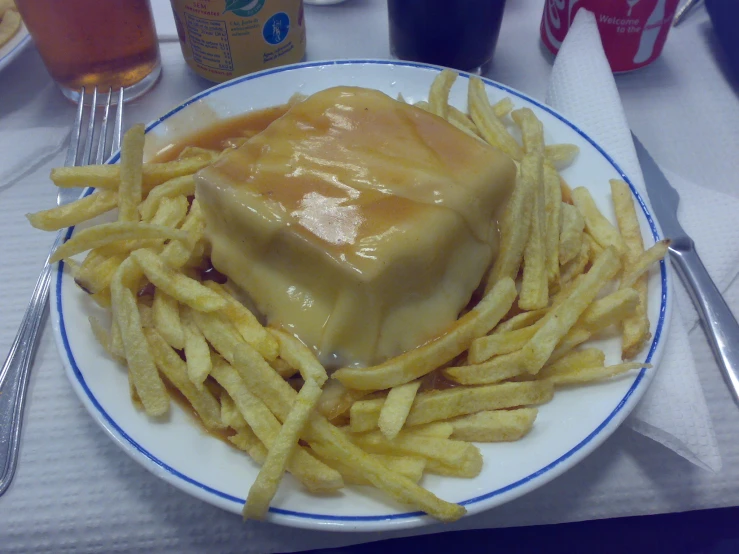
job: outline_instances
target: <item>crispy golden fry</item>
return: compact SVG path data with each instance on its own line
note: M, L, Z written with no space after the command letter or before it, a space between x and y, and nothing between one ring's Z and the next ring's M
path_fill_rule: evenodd
M551 376L547 380L557 387L569 385L575 385L605 380L634 369L651 368L651 364L629 363L623 363L610 366L602 367L584 368L572 373Z
M575 205L583 216L586 230L595 240L602 247L614 246L620 256L626 255L626 245L618 231L606 218L597 207L588 189L582 187L578 187L572 191L572 198Z
M131 256L138 264L150 282L178 301L191 307L195 310L206 312L221 310L226 306L226 302L219 294L215 293L197 281L170 269L155 252L147 249L140 249L133 252Z
M268 454L256 479L249 491L246 503L243 509L243 517L249 519L263 519L266 514L290 459L297 447L300 435L321 393L320 385L312 380L307 380L296 397L291 410L269 450Z
M152 308L142 302L137 302L141 323L142 329L151 328L155 328L154 320L152 310Z
M489 101L483 82L478 77L471 77L468 86L468 107L471 118L476 125L480 133L488 143L504 152L516 160L521 160L523 155L521 148L496 115Z
M91 187L115 191L119 189L121 177L121 164L113 165L96 165L73 167L61 167L52 169L50 177L56 186L63 188ZM186 175L191 175L211 163L216 159L199 156L162 163L145 163L142 169L142 192L147 193L155 187L172 179Z
M196 387L201 388L212 368L210 349L202 332L195 322L190 308L186 306L181 306L180 315L184 341L184 349L188 376L191 381Z
M318 411L329 420L333 420L341 416L348 411L353 403L358 400L367 395L368 391L359 391L347 389L341 382L333 379L328 379L324 385L322 394L317 407Z
M280 330L270 329L270 333L277 341L279 345L279 353L280 357L299 370L301 375L306 382L313 379L319 386L323 386L328 377L325 369L316 358L312 351L294 336Z
M161 225L169 227L176 228L182 223L186 216L189 206L187 199L183 196L169 198L163 198L158 205L157 210L152 218L150 219L150 223L157 225Z
M419 108L430 113L432 113L431 111L430 104L426 101L420 101L413 104L414 106Z
M96 265L86 264L82 264L79 269L75 278L75 282L84 290L90 294L96 294L108 288L117 269L126 258L126 255L115 255L105 259Z
M542 325L537 332L522 350L522 357L521 361L523 369L535 375L544 365L559 341L574 325L580 316L594 299L603 286L616 275L621 266L617 252L614 247L608 247L596 261L588 272L563 303L550 311L543 319Z
M450 438L454 431L453 425L447 421L438 421L434 422L415 426L409 429L408 432L417 436L427 436L445 439Z
M116 321L113 317L111 322L110 341L110 345L111 351L116 358L120 359L125 360L125 353L123 347L123 342L121 333L120 328ZM130 370L129 373L130 376Z
M535 323L543 317L548 311L548 309L541 309L528 312L523 312L501 323L494 329L493 334L497 334L521 329L529 326Z
M16 33L20 27L21 21L19 13L13 9L9 9L3 13L5 14L0 14L0 46L1 46L8 42Z
M588 250L588 259L590 263L593 263L596 258L601 254L604 249L595 241L590 234L586 232L583 236L584 240L587 244Z
M465 442L423 435L418 435L403 430L394 440L389 440L378 432L373 432L351 436L352 441L366 451L372 453L399 455L419 456L429 460L433 460L446 465L453 466L461 463L468 455L470 449L478 450L474 445Z
M392 471L375 458L350 442L343 433L319 416L314 415L311 422L311 434L315 440L311 443L312 448L321 455L332 460L336 460L356 468L362 475L376 487L384 491L397 501L417 507L439 520L449 522L458 520L466 513L466 509L459 505L443 501L429 491L418 486L410 479Z
M183 394L197 414L206 429L213 431L221 430L226 427L221 420L221 411L219 403L206 387L199 389L189 379L186 365L156 329L146 329L144 332L149 344L157 366L166 379Z
M567 285L571 283L583 273L587 265L591 261L590 254L590 248L587 241L583 240L579 254L573 259L562 266L560 273L560 282L561 286ZM587 235L583 234L583 238Z
M185 347L185 336L179 313L179 303L172 297L167 294L160 288L155 289L154 298L152 305L152 314L154 326L171 347L181 350Z
M568 332L560 341L548 360L548 363L553 363L559 360L570 352L579 345L590 339L593 333L582 327L575 327Z
M624 271L628 273L632 268L637 259L644 251L644 244L630 188L626 183L620 180L610 180L612 195L618 226L627 248ZM650 326L647 314L648 304L648 275L644 274L635 280L633 287L639 295L639 303L634 313L623 321L622 354L623 359L633 358L640 351L647 340L651 337Z
M138 207L139 214L143 220L147 220L154 216L163 198L171 198L179 196L193 196L195 191L195 183L192 175L184 175L170 180L153 188L149 193L146 198Z
M559 255L562 196L559 177L556 171L550 166L545 164L543 168L544 199L546 219L545 234L545 263L549 287L559 285L560 272Z
M518 408L520 409L506 410L484 411L450 420L453 427L452 439L475 442L505 442L518 440L527 434L531 429L538 412L537 408Z
M522 363L521 350L495 357L483 363L461 366L444 368L443 373L447 378L458 383L467 385L496 383L520 375L525 372Z
M540 324L535 323L529 326L510 331L502 332L497 332L474 340L471 345L468 352L468 362L471 364L479 364L493 357L511 353L521 349L533 336L540 326Z
M604 367L605 363L605 355L602 350L595 348L589 348L584 350L572 351L555 362L546 365L537 375L537 379L545 379L556 376L570 374L586 368Z
M527 153L521 165L522 172L531 171L535 178L533 201L529 234L524 252L522 285L517 305L524 310L533 310L545 308L548 303L549 289L545 247L546 243L547 220L545 206L545 193L542 172L542 158L540 154L531 154ZM528 163L534 164L530 169L526 167Z
M111 284L112 306L113 317L119 329L130 375L136 391L142 402L147 414L154 416L161 416L169 410L169 397L159 375L145 336L142 329L139 313L134 295L123 283L123 276L127 265L133 263L132 260L126 260L119 268L115 275Z
M417 393L420 383L418 380L390 389L380 413L378 424L380 430L386 439L391 440L397 436L404 424Z
M499 223L500 233L500 245L499 252L486 284L486 292L501 279L507 277L511 279L516 279L521 264L528 239L535 195L537 185L536 180L537 160L527 155L517 172L515 186L506 206Z
M504 97L504 98L495 103L492 107L493 111L497 117L502 119L512 111L514 106L512 102L509 97Z
M593 333L599 332L609 326L622 321L635 311L639 303L639 297L637 292L632 289L621 289L595 301L585 310L579 320L577 325L585 328Z
M137 239L166 239L187 241L189 237L186 232L161 226L131 222L119 222L102 224L75 232L72 237L56 249L50 259L50 264L76 254L118 241Z
M228 393L235 403L244 418L261 442L269 449L273 446L280 432L281 427L278 420L259 398L252 394L238 372L221 358L216 358L211 374ZM335 491L343 486L343 481L339 473L310 455L305 449L298 447L288 463L288 470L310 490L315 492L322 491Z
M232 323L244 340L254 347L269 361L275 360L278 355L279 346L277 341L259 322L252 312L242 304L222 286L212 281L203 284L217 293L227 302L223 312Z
M546 162L554 169L561 170L572 164L579 153L579 147L572 144L555 144L551 145L547 145L544 150Z
M140 220L137 208L141 202L143 194L142 187L142 176L143 152L145 137L145 132L143 124L137 124L130 128L123 137L120 160L120 184L118 194L118 222L130 222Z
M374 454L371 456L384 466L390 471L401 475L409 479L414 483L418 483L422 478L427 462L424 458L409 456L399 456L379 454ZM330 460L319 455L319 459L338 470L342 475L346 484L363 485L372 485L372 483L357 469L347 464L334 460Z
M266 459L268 452L265 446L248 426L238 430L236 434L228 437L229 442L239 449L245 451L257 464L262 465Z
M564 265L573 260L581 252L585 222L583 217L579 210L574 206L563 202L561 206L561 223L560 232L559 261L560 265Z
M521 108L510 113L513 120L520 129L525 152L542 156L544 155L544 148L543 125L530 108Z
M649 270L650 267L661 260L666 256L670 244L670 240L666 239L658 242L648 249L635 259L629 270L623 276L620 285L621 288L633 287L638 279Z
M448 69L444 69L435 78L431 86L429 94L429 107L431 112L440 117L447 119L449 110L448 101L450 90L456 80L458 75L455 71Z
M543 382L528 381L530 382L512 382L474 387L458 387L446 390L419 393L406 421L406 428L416 425L454 418L460 416L487 410L493 410L544 403L552 398L552 389ZM376 428L381 410L383 399L356 401L351 408L350 428L352 432L370 431Z
M477 138L481 138L477 129L477 128L468 115L453 106L449 105L448 110L447 120L458 128Z
M284 379L288 379L299 373L298 369L293 367L293 366L283 359L279 357L269 362L272 368Z
M362 390L379 390L393 387L415 380L456 357L468 347L472 340L489 332L509 310L516 296L515 285L511 279L502 278L483 299L477 306L458 320L449 332L421 346L374 367L361 369L343 368L334 373L333 377L341 381L346 387Z
M180 230L187 233L189 240L173 240L167 244L161 254L161 258L170 268L175 269L181 268L187 264L191 257L196 246L204 235L205 221L198 201L194 200L191 205L190 210Z
M233 326L222 314L216 313L205 313L194 310L189 310L190 313L197 326L212 347L216 351L230 363L233 363L235 350L242 341L236 330ZM265 364L267 362L262 359Z
M251 433L255 440L258 441L257 437L253 433L236 406L235 402L230 396L227 391L223 390L219 396L220 404L220 418L222 423L226 426L238 431L246 429Z
M475 478L480 474L483 464L483 459L479 449L476 447L467 450L462 460L455 464L446 464L436 460L427 460L426 472L440 475L467 478Z
M118 193L107 191L100 191L65 205L27 215L30 224L35 228L47 231L53 231L78 224L91 219L115 208L118 201Z

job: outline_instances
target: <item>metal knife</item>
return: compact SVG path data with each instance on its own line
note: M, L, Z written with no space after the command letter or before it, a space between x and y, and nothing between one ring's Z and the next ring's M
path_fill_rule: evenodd
M695 248L694 242L681 227L677 217L677 210L680 199L678 192L672 187L652 157L633 133L632 136L654 213L666 238L671 239L669 255L678 275L684 284L698 312L700 320L725 381L736 404L739 405L739 325L720 292L708 273Z

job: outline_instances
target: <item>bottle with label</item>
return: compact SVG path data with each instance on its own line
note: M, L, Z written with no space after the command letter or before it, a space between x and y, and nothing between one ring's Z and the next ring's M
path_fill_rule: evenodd
M172 7L183 56L188 64L198 75L215 82L222 82L246 74L278 66L299 62L304 58L306 43L305 25L302 0L171 0Z

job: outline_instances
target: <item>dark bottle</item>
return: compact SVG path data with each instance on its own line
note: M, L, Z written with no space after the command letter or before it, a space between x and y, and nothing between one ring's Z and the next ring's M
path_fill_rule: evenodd
M401 59L440 65L467 71L476 70L492 58L499 32L506 0L388 0L390 45L393 55Z

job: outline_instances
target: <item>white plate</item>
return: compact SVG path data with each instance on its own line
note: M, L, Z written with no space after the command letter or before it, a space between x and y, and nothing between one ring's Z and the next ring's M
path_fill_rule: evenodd
M21 53L32 41L30 36L24 24L21 21L21 26L13 37L5 44L0 49L0 71Z
M73 387L90 413L126 452L156 475L196 497L239 514L249 486L259 469L246 455L205 434L177 405L165 422L152 421L130 404L125 369L109 359L95 341L86 318L100 311L74 283L61 265L53 280L52 318L58 345ZM508 502L548 482L590 453L618 427L645 391L655 370L650 368L603 384L559 391L552 402L542 406L532 432L518 443L480 444L485 462L481 476L470 480L426 475L421 483L442 498L465 505L471 514ZM171 140L186 135L214 120L285 102L296 91L308 94L339 84L377 88L395 97L401 91L408 101L424 100L439 68L410 63L366 60L307 63L270 70L225 83L193 97L147 127L147 156ZM303 491L291 476L285 477L268 516L272 522L322 530L361 531L407 528L431 523L435 520L388 501L384 494L366 487L349 487L342 494L331 497L313 496ZM582 149L577 162L563 173L571 186L588 185L601 209L613 219L608 179L626 178L609 157L591 139L557 113L522 94L490 81L485 81L491 99L511 96L517 107L529 106L544 123L547 143L572 142ZM656 365L661 355L669 313L667 268L664 263L650 276L649 293L653 339L640 358ZM660 235L647 209L632 187L638 201L645 243L650 246ZM454 85L451 102L465 109L467 81L466 75ZM620 346L617 339L603 343L610 362L617 362Z

